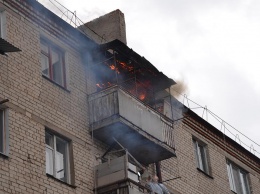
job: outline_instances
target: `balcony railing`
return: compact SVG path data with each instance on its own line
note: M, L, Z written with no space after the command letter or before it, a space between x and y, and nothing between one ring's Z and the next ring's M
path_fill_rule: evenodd
M95 167L95 190L97 194L106 193L110 193L135 194L139 194L150 193L150 189L145 187L145 183L137 173L143 168L140 164L136 163L135 159L126 151L124 150L116 153L125 152L122 156L115 158L104 163L100 164Z

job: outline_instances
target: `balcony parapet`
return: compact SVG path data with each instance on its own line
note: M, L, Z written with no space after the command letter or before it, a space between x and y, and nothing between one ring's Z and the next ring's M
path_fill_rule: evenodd
M147 161L142 161L145 163L156 162L158 158L159 160L168 158L174 155L174 145L173 122L172 120L166 117L151 107L146 105L140 100L118 86L115 86L93 94L89 96L90 123L92 131L95 137L108 144L111 144L112 139L115 138L127 148L131 154L131 150L135 150L134 145L139 147L137 148L145 154L148 152L155 153L159 155L158 157L148 155ZM138 154L134 156L140 159Z

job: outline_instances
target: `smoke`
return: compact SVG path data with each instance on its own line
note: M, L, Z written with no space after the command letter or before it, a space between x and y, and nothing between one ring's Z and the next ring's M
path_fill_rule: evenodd
M180 96L188 92L188 87L184 80L182 79L180 80L175 80L176 84L172 86L171 85L170 91L173 96L178 99L180 98Z

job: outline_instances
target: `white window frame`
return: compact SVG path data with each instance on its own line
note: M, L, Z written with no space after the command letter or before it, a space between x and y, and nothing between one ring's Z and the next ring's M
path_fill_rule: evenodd
M244 170L232 162L228 160L227 161L227 169L228 175L230 186L230 188L233 192L241 194L249 194L251 193L250 190L248 178L248 173ZM235 176L236 176L238 176L234 174L234 169L236 169L239 174L239 176L237 177L236 178L238 180L242 190L239 191L236 185L235 182ZM243 174L245 176L245 180L243 176Z
M9 126L8 119L8 109L2 108L0 105L0 110L2 114L1 113L0 115L2 115L1 120L2 126L0 126L1 133L3 134L2 137L2 139L0 139L0 142L3 149L1 150L0 151L1 154L8 156L9 154L9 129L8 124Z
M6 11L0 8L0 38L6 39Z
M41 46L43 45L48 48L46 49L48 50L47 52L41 49L41 60L43 56L44 57L47 58L48 64L48 75L42 72L42 74L45 78L46 77L51 80L51 81L64 88L67 88L67 73L66 62L67 62L66 58L66 54L64 50L56 44L45 38L41 38L40 41ZM53 65L53 54L54 52L58 54L60 60L59 60L61 64L61 72L57 72L60 74L61 78L61 83L55 81L54 74L55 76Z
M198 168L205 173L209 175L210 175L209 165L207 149L207 145L199 140L195 139L193 139L193 143L194 149L196 160L197 168ZM201 149L202 147L202 153L201 151L200 147ZM204 159L204 163L203 161Z
M71 180L70 163L71 165L70 156L69 146L70 142L66 139L62 138L62 137L55 134L47 130L45 133L45 136L47 133L52 136L53 143L53 147L50 146L46 144L45 143L46 147L46 174L50 175L60 180L69 184L71 184ZM66 163L65 161L64 171L65 177L65 181L59 178L57 172L57 164L56 164L59 152L58 153L56 149L57 149L56 145L57 138L58 138L66 142L65 153L66 151L65 157ZM48 154L47 149L50 150L52 150L52 167L51 169L47 169L47 163L48 161L47 156ZM50 172L51 171L53 172Z

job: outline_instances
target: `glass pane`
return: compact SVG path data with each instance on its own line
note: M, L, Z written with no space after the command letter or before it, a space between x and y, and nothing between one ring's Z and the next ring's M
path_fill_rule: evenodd
M3 27L1 26L3 25L2 22L3 24L2 19L2 12L0 10L0 36L1 38L3 33L2 32L3 28L2 30Z
M66 176L67 156L67 145L68 143L64 140L60 138L56 137L56 153L55 157L56 173L56 178L60 179L61 180L66 182Z
M53 135L50 134L46 132L45 135L45 143L52 148L53 148Z
M53 150L50 148L46 146L46 173L49 173L47 174L53 175Z
M229 179L230 187L232 191L236 191L235 190L233 179L232 169L231 164L227 164L227 170Z
M0 110L0 152L2 153L4 152L4 148L3 150L4 146L4 111L2 110Z
M245 172L241 171L240 172L240 177L243 193L243 194L247 194L251 193L249 192L249 188L247 178L247 174Z
M204 146L200 145L199 146L200 151L201 157L200 155L201 159L201 160L202 165L201 163L202 167L201 165L203 171L207 173L208 173L207 162L206 155L205 151L206 151Z
M52 50L52 66L53 76L53 80L57 83L63 86L63 71L62 58L62 54L59 52L55 50Z
M243 194L242 191L241 185L240 182L240 176L239 169L234 165L232 165L233 175L234 181L236 192L238 194Z
M1 38L5 38L4 35L4 11L0 11L0 36Z
M198 168L199 166L199 160L198 156L197 143L194 139L193 142L194 150L195 154L195 157L197 165Z
M49 74L49 58L45 55L42 53L41 54L41 60L42 74L48 77L50 77Z

